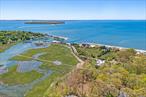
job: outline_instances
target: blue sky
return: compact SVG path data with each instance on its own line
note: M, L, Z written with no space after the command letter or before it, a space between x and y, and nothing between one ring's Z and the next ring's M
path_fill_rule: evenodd
M146 0L0 0L0 19L50 19L57 20L61 19L66 20L73 20L88 19L86 20L95 19L99 20L102 19L126 19L130 20L137 19L146 19Z

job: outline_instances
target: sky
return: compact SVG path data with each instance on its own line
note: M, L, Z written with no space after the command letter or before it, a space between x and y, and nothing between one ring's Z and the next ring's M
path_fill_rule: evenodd
M3 20L3 19L10 20L19 20L30 19L51 20L144 20L142 19L146 20L146 0L0 0L0 19Z

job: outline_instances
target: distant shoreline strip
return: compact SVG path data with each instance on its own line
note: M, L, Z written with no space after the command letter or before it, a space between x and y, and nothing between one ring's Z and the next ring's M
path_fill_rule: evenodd
M103 44L95 43L76 43L79 44L87 44L91 46L91 47L100 46L104 46L108 48L116 48L120 50L125 49L130 49L130 48L126 47L116 46ZM146 53L146 50L139 49L131 48L131 49L133 49L138 53ZM57 36L53 35L49 35L49 36L61 38L65 40L68 40L68 37Z
M82 44L80 45L85 44L90 45L90 47L100 46L104 46L108 48L116 48L120 50L125 49L131 49L129 48L117 46L108 45L95 43L76 43L78 44ZM146 50L144 50L132 48L133 49L138 53L146 53Z

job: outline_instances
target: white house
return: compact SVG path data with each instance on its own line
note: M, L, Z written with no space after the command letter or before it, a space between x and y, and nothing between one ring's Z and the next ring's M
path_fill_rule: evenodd
M96 62L96 66L100 66L104 64L105 62L105 60L103 60L97 59Z

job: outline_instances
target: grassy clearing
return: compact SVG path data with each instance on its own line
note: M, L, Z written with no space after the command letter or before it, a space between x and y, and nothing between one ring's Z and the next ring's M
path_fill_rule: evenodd
M44 75L39 73L38 72L33 70L34 71L22 73L16 71L17 67L17 65L14 66L10 67L8 72L4 74L0 75L0 81L4 83L9 85L24 84L32 82L32 81L37 79L41 77L42 76Z
M46 91L50 86L50 84L63 76L72 70L72 69L78 62L76 58L72 55L71 51L66 45L58 44L53 44L48 47L49 48L32 49L22 54L20 55L22 56L16 56L11 59L16 60L22 60L20 61L28 60L32 60L32 56L39 53L45 52L45 54L41 56L40 56L38 60L43 62L43 63L40 68L43 69L50 70L54 71L53 72L49 77L35 85L32 90L27 92L26 95L26 97L43 97L43 96ZM61 62L62 62L62 64L58 66L52 63L54 61L56 61L57 60ZM43 61L44 60L46 61Z

